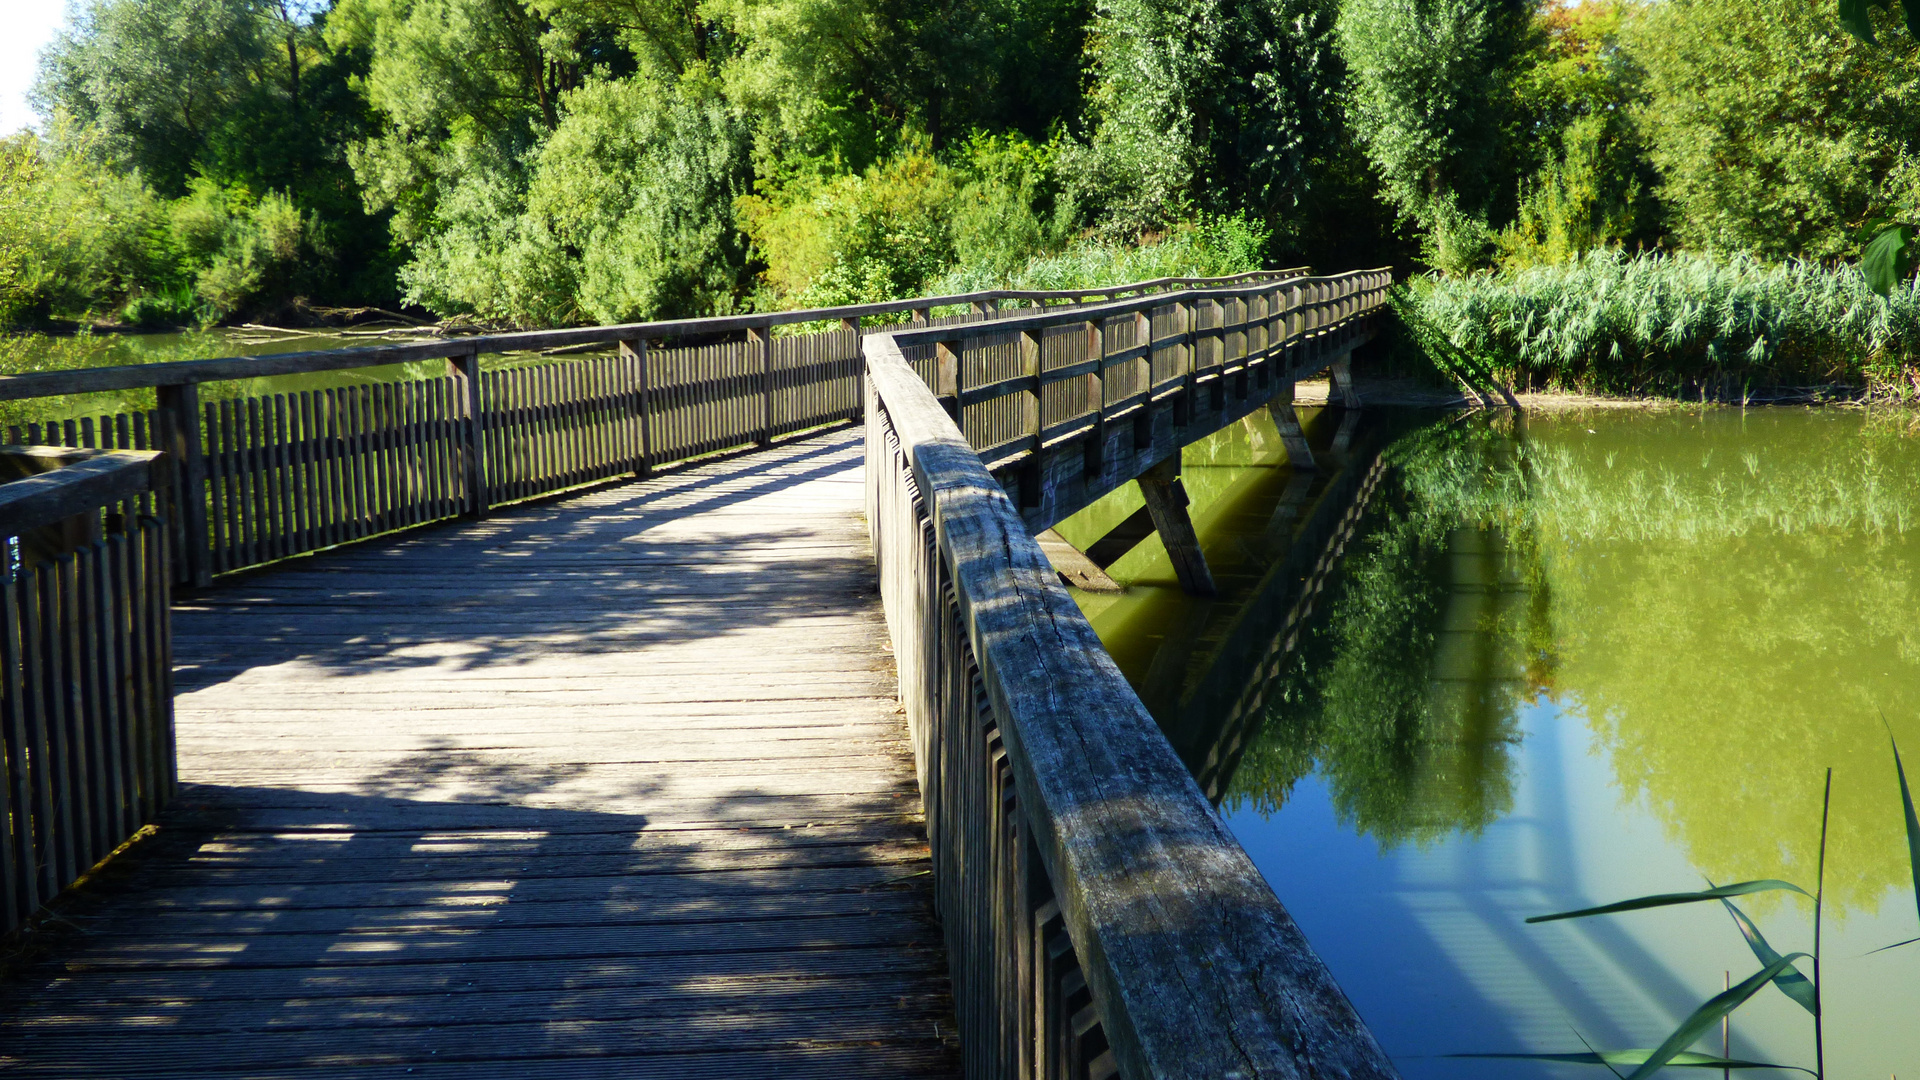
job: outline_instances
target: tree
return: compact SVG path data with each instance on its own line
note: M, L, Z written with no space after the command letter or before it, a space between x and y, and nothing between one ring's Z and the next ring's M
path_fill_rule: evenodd
M1524 169L1515 222L1497 237L1506 265L1567 261L1597 246L1658 241L1662 213L1653 194L1659 178L1646 158L1646 148L1633 111L1643 100L1642 73L1620 42L1623 23L1638 8L1625 0L1549 0L1536 15L1534 46L1516 63L1513 135L1517 157Z
M102 151L139 169L164 194L182 194L207 139L260 84L276 80L275 56L255 0L92 0L76 10L74 22L46 51L36 97L42 113L64 112L78 129L95 129Z
M497 171L453 191L440 207L437 229L422 240L404 274L411 299L435 309L519 324L629 321L723 313L735 309L745 289L746 245L734 220L734 201L747 191L749 141L745 124L702 64L677 77L658 72L617 80L597 80L563 95L560 125L527 159L525 192L504 185Z
M1662 171L1661 195L1673 208L1673 231L1680 243L1714 252L1747 251L1770 257L1838 258L1858 252L1860 230L1875 220L1920 220L1920 48L1910 38L1869 44L1843 33L1828 15L1814 8L1790 3L1742 4L1729 0L1670 0L1648 9L1628 30L1629 49L1646 73L1647 104L1640 113L1652 161Z
M1509 136L1515 110L1512 86L1516 63L1530 43L1532 5L1522 0L1343 0L1338 19L1338 47L1350 71L1351 124L1378 174L1383 193L1403 217L1424 229L1427 261L1446 269L1466 268L1483 260L1491 247L1492 230L1512 218L1518 177L1524 173Z
M1252 212L1291 236L1301 208L1338 145L1342 125L1337 100L1343 72L1332 47L1333 9L1323 0L1262 0L1236 5L1217 0L1109 0L1099 5L1089 40L1097 77L1089 105L1094 128L1089 143L1072 167L1083 199L1103 214L1108 232L1123 235L1159 230L1200 213Z

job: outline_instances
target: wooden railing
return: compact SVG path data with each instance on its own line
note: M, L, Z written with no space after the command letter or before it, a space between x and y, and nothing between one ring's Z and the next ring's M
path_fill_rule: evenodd
M177 581L205 585L214 576L425 522L486 514L488 508L729 448L767 443L786 434L859 416L862 320L907 316L917 325L952 325L1006 317L1024 310L1159 293L1196 284L1240 284L1299 276L1294 270L1255 272L1222 279L1161 279L1093 290L997 291L791 312L482 336L362 348L0 376L0 400L154 389L156 409L14 426L7 441L132 450L165 449L178 463L173 520ZM448 362L444 373L314 390L201 400L207 383L360 369L436 359ZM838 325L821 332L776 336L775 328L821 322ZM482 367L481 356L528 353L504 367ZM562 358L546 354L596 349L616 354Z
M167 529L152 515L155 492L166 490L167 460L158 453L91 451L41 446L0 446L0 535L6 538L7 563L0 575L0 758L0 933L8 933L153 818L174 791Z
M867 506L900 685L916 754L966 1069L973 1078L1391 1078L1395 1071L1067 595L1031 533L1275 395L1283 380L1339 362L1368 335L1390 275L1380 271L1230 289L1195 290L972 326L902 331L867 338Z

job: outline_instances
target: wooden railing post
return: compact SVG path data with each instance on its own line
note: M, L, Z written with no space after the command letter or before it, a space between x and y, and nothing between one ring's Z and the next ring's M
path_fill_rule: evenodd
M761 431L756 444L762 447L770 445L774 437L775 429L774 382L773 355L769 340L770 324L758 327L750 327L746 330L749 360L757 360L761 375L763 414Z
M1020 331L1019 340L1022 375L1029 380L1029 388L1023 406L1022 430L1032 438L1030 449L1036 455L1041 451L1041 433L1044 427L1042 373L1042 352L1040 336L1032 331Z
M620 341L620 355L631 365L638 420L639 444L632 459L631 468L636 475L644 478L651 475L652 449L650 383L647 339L637 338Z
M1180 344L1175 347L1176 375L1181 381L1181 392L1175 400L1171 422L1177 428L1187 427L1192 421L1193 411L1195 346L1192 339L1193 329L1193 306L1191 302L1182 301L1175 304L1176 331L1180 336Z
M461 446L461 483L465 494L463 511L465 517L476 518L486 517L489 507L484 465L485 443L484 408L479 354L476 349L448 358L450 372L455 379L462 414L458 435Z
M936 342L936 375L935 394L942 406L957 423L961 421L962 409L960 398L960 368L962 343L957 340Z
M211 585L211 552L206 485L207 470L202 448L200 408L197 383L156 387L158 411L166 418L162 449L174 460L173 508L180 520L180 532L183 545L178 554L181 579L197 587Z
M1098 474L1104 466L1105 432L1105 383L1104 362L1107 353L1103 320L1091 320L1084 323L1084 350L1086 358L1094 361L1094 367L1088 376L1088 393L1093 409L1093 426L1084 448L1084 470L1090 475Z

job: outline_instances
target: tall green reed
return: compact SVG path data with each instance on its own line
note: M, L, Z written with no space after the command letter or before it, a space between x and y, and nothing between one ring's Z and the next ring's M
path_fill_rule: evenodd
M1875 294L1857 269L1797 261L1770 264L1748 256L1716 257L1694 254L1632 254L1600 249L1570 262L1491 273L1413 278L1396 291L1394 305L1413 339L1447 371L1464 366L1520 387L1738 398L1762 387L1835 383L1880 388L1920 388L1920 281L1910 281L1885 296Z

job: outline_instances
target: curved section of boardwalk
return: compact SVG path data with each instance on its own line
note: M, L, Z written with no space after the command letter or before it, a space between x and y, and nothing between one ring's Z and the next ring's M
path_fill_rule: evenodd
M175 613L182 794L164 830L72 911L73 933L51 958L0 991L0 1070L23 1076L474 1077L893 1077L952 1074L951 1009L908 747L862 522L859 431L844 429L763 452L286 564L187 600Z

